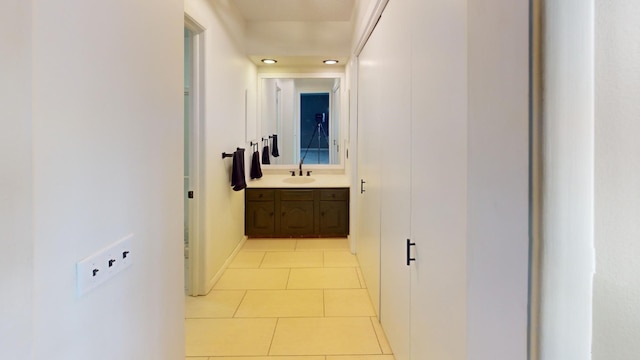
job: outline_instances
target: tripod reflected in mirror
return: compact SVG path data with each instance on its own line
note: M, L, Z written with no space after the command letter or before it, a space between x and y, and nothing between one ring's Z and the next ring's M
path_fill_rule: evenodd
M311 136L308 144L305 150L305 152L300 162L300 166L304 163L305 159L314 140L317 138L317 147L316 151L317 157L317 164L323 163L321 157L322 149L323 149L322 145L326 143L327 155L328 156L329 143L329 139L324 125L327 121L327 113L315 113L315 128ZM324 163L328 163L328 160Z

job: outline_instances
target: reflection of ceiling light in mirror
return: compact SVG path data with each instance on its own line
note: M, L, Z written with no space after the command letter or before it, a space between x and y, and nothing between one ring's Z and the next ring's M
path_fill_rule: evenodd
M261 61L266 64L273 64L277 63L277 60L273 59L262 59Z
M329 65L337 64L339 62L338 60L328 59L329 60L324 60L323 63Z

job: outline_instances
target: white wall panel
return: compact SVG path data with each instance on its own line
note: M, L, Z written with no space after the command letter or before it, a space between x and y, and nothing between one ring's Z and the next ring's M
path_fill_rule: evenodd
M33 63L33 256L34 260L33 345L34 358L73 359L179 358L183 356L183 200L183 6L181 1L165 1L160 8L154 1L126 1L92 2L69 0L53 2L33 2ZM84 296L77 297L75 263L131 233L135 264Z

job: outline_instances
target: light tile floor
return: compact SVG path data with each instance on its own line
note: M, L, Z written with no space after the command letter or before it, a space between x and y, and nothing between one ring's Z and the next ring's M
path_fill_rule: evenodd
M200 297L186 297L186 360L395 360L382 329L378 322L355 257L349 251L347 239L249 239L208 295Z

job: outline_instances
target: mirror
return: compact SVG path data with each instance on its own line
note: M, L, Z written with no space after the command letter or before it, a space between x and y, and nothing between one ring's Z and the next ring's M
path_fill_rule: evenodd
M260 109L258 125L258 134L262 139L260 152L264 152L264 146L268 144L271 154L277 144L278 156L269 155L269 165L263 162L263 166L297 166L301 160L306 167L343 167L343 140L348 121L344 121L343 100L344 92L340 90L344 80L343 74L260 74L258 79L259 89ZM274 145L274 134L277 138Z

